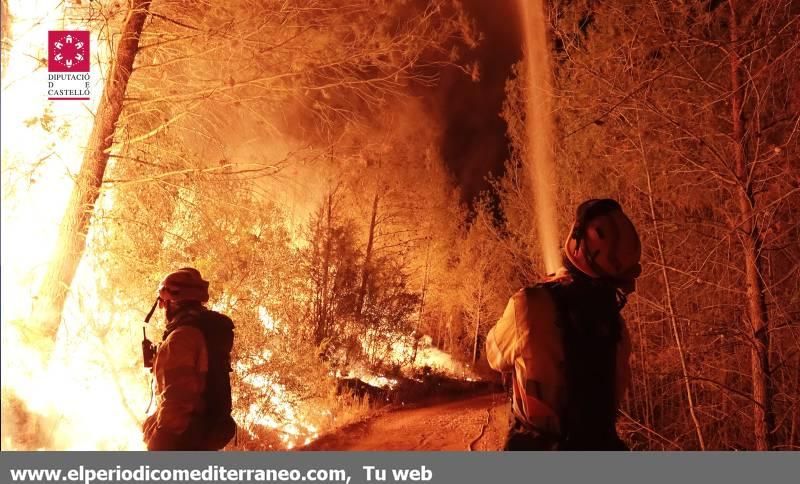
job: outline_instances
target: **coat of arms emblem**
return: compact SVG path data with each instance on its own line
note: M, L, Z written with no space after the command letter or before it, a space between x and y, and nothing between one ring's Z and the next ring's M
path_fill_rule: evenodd
M50 31L48 34L48 72L90 72L90 37L88 31Z

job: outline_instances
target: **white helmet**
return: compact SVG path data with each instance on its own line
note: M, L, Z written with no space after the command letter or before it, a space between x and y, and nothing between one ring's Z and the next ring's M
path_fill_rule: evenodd
M574 224L564 247L566 258L580 271L593 278L605 278L614 280L622 286L632 284L641 273L640 259L641 255L641 243L633 223L624 213L619 203L611 199L591 199L583 203L578 207Z

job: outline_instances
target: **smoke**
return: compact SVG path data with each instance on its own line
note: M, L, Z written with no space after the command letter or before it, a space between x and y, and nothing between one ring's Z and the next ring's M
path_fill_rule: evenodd
M514 0L465 0L463 3L467 14L474 20L481 35L477 48L462 51L461 62L465 64L476 63L478 67L477 78L473 78L453 67L444 67L440 72L440 83L432 89L418 89L414 92L423 97L432 117L442 126L443 132L440 148L441 156L461 189L463 200L469 202L491 186L485 178L490 174L497 176L502 175L504 163L509 157L510 153L506 136L507 124L500 116L505 96L505 85L512 72L512 66L522 58L522 39L515 23L508 20L519 16Z

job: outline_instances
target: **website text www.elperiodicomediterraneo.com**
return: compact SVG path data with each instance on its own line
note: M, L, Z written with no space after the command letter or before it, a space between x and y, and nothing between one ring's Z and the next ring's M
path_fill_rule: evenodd
M279 482L325 482L351 484L351 477L346 469L311 469L302 471L298 469L233 469L218 465L209 465L202 469L178 469L160 468L146 465L130 468L120 466L98 469L81 466L67 470L59 469L10 469L11 482L80 482L87 484L102 482L254 482L258 483ZM390 469L393 481L425 482L432 480L433 472L424 466L417 469ZM363 466L365 481L386 480L386 469L379 469L373 466Z

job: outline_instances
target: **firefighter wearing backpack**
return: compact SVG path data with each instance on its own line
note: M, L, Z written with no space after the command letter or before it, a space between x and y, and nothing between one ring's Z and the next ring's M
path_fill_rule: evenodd
M490 366L497 371L512 372L512 422L505 450L628 450L617 434L615 426L618 405L628 385L630 344L629 336L620 312L640 273L641 244L633 224L616 201L609 199L591 199L578 206L574 224L564 246L563 257L564 268L551 280L521 290L512 296L501 318L487 335L486 352Z
M203 307L209 298L208 289L209 283L202 278L200 272L192 268L183 268L166 276L158 290L158 306L164 309L167 323L162 342L158 347L152 365L156 385L157 407L155 413L148 417L143 426L144 440L149 450L219 450L229 442L235 433L236 426L231 416L230 357L233 341L233 323L228 317Z

